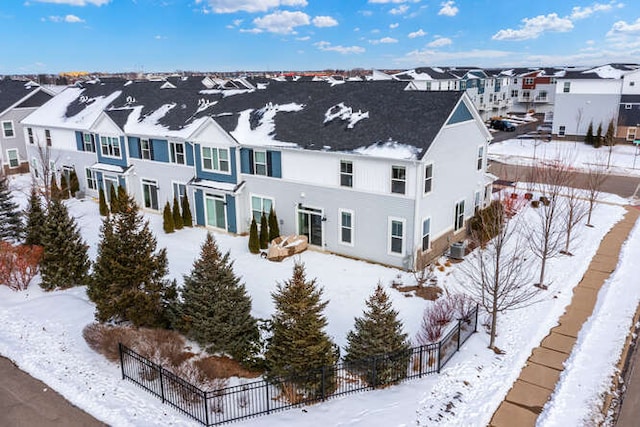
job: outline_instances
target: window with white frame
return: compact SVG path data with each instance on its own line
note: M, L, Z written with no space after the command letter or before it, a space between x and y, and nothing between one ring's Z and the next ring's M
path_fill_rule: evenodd
M7 156L9 163L9 167L11 168L15 168L19 167L19 160L18 149L8 149L7 152Z
M267 164L267 155L266 151L254 151L254 173L257 175L262 175L266 176L268 171Z
M481 199L481 193L480 191L476 191L474 194L474 212L476 213L480 210L482 202Z
M545 91L540 91L537 97L539 101L546 101L547 97L547 92Z
M484 159L484 146L480 146L478 147L477 158L477 170L482 170Z
M118 137L100 136L101 152L102 156L113 157L121 157L120 145L120 141Z
M202 157L202 166L203 170L215 171L220 172L227 173L230 171L229 150L224 148L201 147Z
M83 139L84 151L89 152L94 152L96 151L95 142L95 137L93 134L89 133L83 133Z
M632 109L632 104L625 104L625 109L629 110Z
M353 245L353 212L348 210L340 210L340 242L344 244Z
M527 91L522 91L522 99L524 100L528 100L530 97L530 91L526 90Z
M31 161L31 170L35 178L39 178L39 173L38 162L36 158L32 156Z
M185 164L185 148L184 143L174 142L169 142L170 154L170 159L171 163L181 164Z
M3 136L6 138L11 138L15 137L14 127L13 125L13 121L3 121L2 124Z
M524 84L527 85L532 85L534 82L534 78L529 77L525 77L527 78L524 78Z
M629 141L634 141L636 137L637 128L635 127L630 127L628 128L627 129L627 135L626 140Z
M351 161L342 160L340 163L340 185L346 187L353 187L353 164Z
M454 231L457 231L464 227L464 214L465 206L464 208L465 203L464 200L463 200L455 204L454 228Z
M186 194L186 184L183 183L173 182L173 195L175 199L176 197L178 201L181 201Z
M401 166L392 166L391 188L391 192L399 194L405 194L406 184L406 171L405 167Z
M511 97L513 98L517 98L518 96L518 90L516 89L512 90L511 91Z
M570 92L571 82L564 82L563 87L563 93L568 93Z
M426 194L432 191L433 187L433 164L429 164L425 166L424 192Z
M142 159L151 160L152 160L152 154L151 143L149 139L141 139L140 142L140 155Z
M87 186L88 189L93 190L98 190L97 178L95 173L96 172L91 169L87 167L86 169L85 167L85 174Z
M422 227L422 251L426 251L430 249L430 218L427 218L423 220Z
M389 223L389 252L392 254L404 254L404 228L405 221L402 219L398 219L390 218Z
M49 129L45 129L45 137L46 145L48 146L52 146L52 139L51 132Z
M251 200L252 218L257 222L259 227L262 214L268 215L273 205L273 199L265 197L259 196L251 196Z
M35 141L34 136L33 129L29 127L28 129L27 127L27 132L28 140L30 144L34 144Z
M558 135L561 136L565 136L566 130L566 126L559 126L559 128Z

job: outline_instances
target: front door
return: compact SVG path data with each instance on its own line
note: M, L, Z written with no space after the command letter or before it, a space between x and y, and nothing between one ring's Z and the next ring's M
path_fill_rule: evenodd
M307 236L310 245L321 246L323 245L323 239L322 235L323 231L322 227L323 221L322 211L318 209L306 207L299 207L298 212L298 234Z
M226 230L226 221L225 204L224 197L214 195L206 194L205 198L206 212L206 225Z

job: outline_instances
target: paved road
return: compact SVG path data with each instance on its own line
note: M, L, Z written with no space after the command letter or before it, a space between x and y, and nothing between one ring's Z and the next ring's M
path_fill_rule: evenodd
M23 427L101 427L105 425L78 408L72 405L59 394L42 382L35 379L19 369L8 359L0 356L0 418L0 426Z

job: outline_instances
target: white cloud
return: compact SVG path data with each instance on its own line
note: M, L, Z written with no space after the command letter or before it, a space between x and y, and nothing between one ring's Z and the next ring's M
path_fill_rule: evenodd
M395 15L400 15L404 14L409 10L409 6L405 5L401 5L396 8L392 8L389 12L390 14Z
M431 42L426 45L429 47L441 47L450 45L454 42L449 38L436 36L436 38Z
M210 9L205 9L205 11L212 11L216 13L233 13L241 11L253 13L258 12L265 12L271 9L281 7L304 7L308 4L307 0L196 0L196 4L206 3Z
M112 0L36 0L34 1L45 3L61 4L75 6L82 6L91 5L100 6L108 4Z
M342 45L334 46L330 43L325 41L321 41L314 44L319 50L326 51L334 51L345 55L348 54L356 54L365 53L365 48L358 46L340 46Z
M585 43L588 45L594 45L596 42L593 40L587 40Z
M399 25L399 23L393 23L389 25L389 27L390 29L394 29L398 27Z
M426 35L427 33L421 29L420 29L416 31L408 34L408 37L414 39L412 38L422 37Z
M250 29L240 29L239 32L241 33L258 34L263 33L263 30L259 28L254 28Z
M451 17L456 16L459 11L459 8L455 6L455 2L453 1L447 1L442 3L441 4L441 8L438 13L438 15L450 16Z
M369 42L372 44L388 44L397 43L398 41L397 39L390 37L383 37L383 38L375 40L370 40Z
M359 13L366 17L369 17L373 15L373 12L369 10L361 10L363 11L359 11Z
M612 27L607 34L607 38L608 37L619 35L626 35L640 33L640 17L635 22L629 23L625 21L621 20L614 23Z
M397 4L409 2L418 2L421 0L368 0L368 3L381 4L387 4L392 3Z
M71 15L61 16L49 16L46 20L53 22L60 23L58 22L75 23L84 23L85 21L77 16L73 15L69 14ZM44 17L42 20L45 21Z
M317 16L313 18L312 22L314 26L319 27L331 27L336 26L338 25L338 21L332 17L330 16Z
M278 11L253 20L254 25L259 29L269 32L280 34L288 34L295 33L295 27L309 25L311 21L308 14L298 11L291 12L289 11Z
M295 40L300 41L306 41L310 40L311 37L309 36L305 36L303 37L299 37L295 38Z
M415 50L410 52L403 57L398 59L397 62L413 64L421 64L430 65L440 63L445 63L453 65L465 64L470 60L484 60L489 59L493 62L499 58L509 58L513 56L513 52L494 50L476 50L452 52L443 52L432 49L426 49L422 50Z
M166 36L158 35L157 35L153 38L156 40L164 40L168 38Z
M507 40L514 41L532 39L538 38L542 34L547 31L560 32L566 32L573 29L573 24L569 18L560 18L555 12L547 15L541 15L531 18L526 18L522 19L523 24L521 28L516 30L512 29L508 29L500 30L492 36L492 40Z
M573 20L585 19L586 18L597 12L608 11L615 7L620 8L625 6L621 3L613 1L607 4L595 3L590 6L583 7L577 6L572 8L572 12L569 18Z

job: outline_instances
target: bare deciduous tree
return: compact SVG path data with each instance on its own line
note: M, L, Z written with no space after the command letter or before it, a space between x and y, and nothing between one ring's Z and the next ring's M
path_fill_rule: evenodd
M605 168L602 155L596 155L593 163L589 167L587 174L587 197L588 203L587 226L592 227L591 221L592 213L603 186L609 176L606 168Z
M564 205L564 215L565 243L564 248L560 253L567 255L573 255L570 251L570 246L576 236L574 232L578 224L584 219L588 212L588 205L582 197L582 192L574 187L571 186L567 188L563 201ZM571 185L572 183L567 184Z
M34 181L40 189L42 195L44 196L47 206L49 206L51 199L51 182L52 172L56 171L52 168L52 164L57 160L52 157L51 147L48 146L41 143L37 135L35 138L35 144L37 148L37 152L35 158L37 162L35 169L32 172ZM32 162L31 167L33 168L34 164Z
M536 302L535 298L539 290L531 285L531 263L527 253L526 235L522 233L519 215L509 219L504 213L490 217L483 218L482 230L472 232L470 238L479 242L482 238L482 233L492 231L496 236L483 245L477 244L477 248L469 254L466 262L460 265L460 274L469 281L468 291L471 298L488 312L491 318L490 339L489 348L496 350L495 341L497 333L497 314L531 305Z

